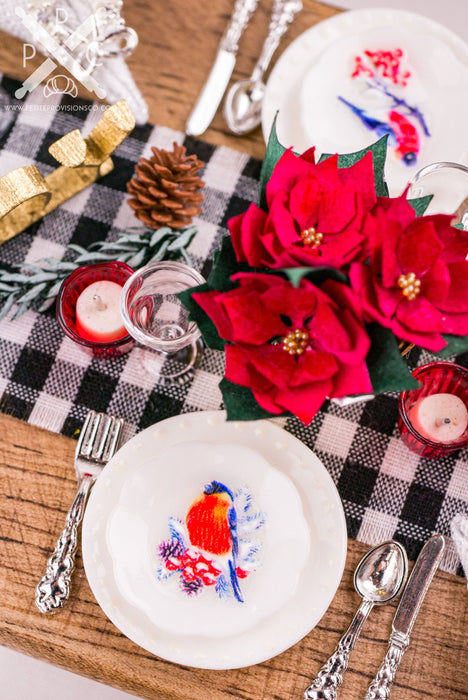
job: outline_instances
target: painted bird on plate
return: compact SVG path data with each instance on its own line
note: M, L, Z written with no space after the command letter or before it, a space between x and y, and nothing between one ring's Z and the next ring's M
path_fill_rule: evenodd
M194 500L188 510L186 518L187 530L191 545L219 557L226 557L230 580L235 598L242 603L243 600L236 571L236 564L238 553L237 518L236 511L233 504L234 496L228 487L217 481L213 481L205 487L203 493Z
M387 114L388 123L382 120L372 116L364 110L339 95L338 99L348 107L361 121L369 130L373 131L380 137L387 135L389 136L389 144L395 145L395 155L408 165L412 164L416 161L420 148L420 139L417 130L411 122L401 113L393 109L389 110Z

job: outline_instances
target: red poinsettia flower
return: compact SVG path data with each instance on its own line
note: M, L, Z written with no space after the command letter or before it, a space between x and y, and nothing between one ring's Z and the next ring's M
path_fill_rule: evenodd
M260 406L274 414L292 412L305 423L309 423L327 397L337 397L370 392L372 388L365 361L370 344L354 294L348 286L329 279L319 288L303 277L297 289L288 281L276 275L256 273L238 273L231 278L239 283L238 287L227 292L212 291L192 294L195 300L213 320L221 337L230 343L226 345L226 378L235 383L250 388Z
M441 333L464 335L468 334L468 262L465 258L468 253L468 233L454 228L450 224L452 217L447 215L437 215L418 217L403 195L394 199L380 198L372 214L367 220L365 229L369 237L372 251L369 265L354 263L350 269L350 278L352 287L360 297L367 320L373 320L392 330L397 337L419 345L432 351L438 351L446 345Z
M230 220L228 224L233 244L238 260L255 267L279 268L283 267L328 265L338 268L347 267L351 261L364 260L368 254L366 237L362 233L363 222L376 201L374 181L372 153L370 152L353 166L339 169L337 155L315 164L314 149L310 149L300 156L295 156L290 149L280 158L266 187L268 214L252 203L246 212Z

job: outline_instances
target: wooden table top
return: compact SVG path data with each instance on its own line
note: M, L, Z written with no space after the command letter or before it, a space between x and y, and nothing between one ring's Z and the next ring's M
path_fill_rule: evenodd
M332 604L316 628L290 650L260 665L232 671L209 671L182 667L154 657L123 636L104 615L89 589L79 552L69 603L60 614L50 617L39 614L34 603L34 590L61 529L76 488L73 465L74 441L0 414L1 529L0 576L0 643L64 668L146 698L161 700L221 700L231 698L250 700L289 700L302 697L303 691L332 651L360 603L352 582L353 569L368 546L349 539L348 554L342 582ZM188 115L208 73L232 8L232 0L220 0L210 4L187 0L154 3L150 0L125 0L126 23L137 30L141 43L129 61L137 83L150 107L150 121L183 131ZM398 672L392 693L393 700L416 700L422 698L457 700L468 697L467 599L465 579L437 572L413 631L411 643ZM341 695L349 700L361 699L385 652L395 603L373 611L351 660ZM247 77L256 61L268 24L269 2L261 4L240 44L240 56L232 79ZM265 147L260 131L242 138L229 135L219 111L203 138L262 158ZM0 70L23 80L41 61L40 56L22 68L22 43L4 34L0 43ZM305 7L281 44L282 49L308 27L338 11L310 0L304 0Z

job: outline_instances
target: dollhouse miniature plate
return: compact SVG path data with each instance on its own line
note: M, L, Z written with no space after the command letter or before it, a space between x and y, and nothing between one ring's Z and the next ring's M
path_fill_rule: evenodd
M154 655L188 666L213 669L229 669L257 664L275 656L299 641L318 623L334 596L342 576L347 551L347 535L342 503L330 476L316 456L303 443L271 421L227 422L224 412L200 412L173 417L149 427L127 442L107 465L91 493L83 524L83 559L90 586L101 608L122 633Z
M468 164L466 125L468 118L468 94L465 87L468 81L468 45L447 28L428 18L407 11L387 9L367 9L341 13L312 27L297 38L286 50L275 65L267 84L262 114L263 134L267 141L274 118L277 113L277 134L281 143L299 154L315 145L317 158L323 153L351 153L368 146L384 135L389 136L385 174L391 197L400 194L413 175L424 166L437 161L450 161Z

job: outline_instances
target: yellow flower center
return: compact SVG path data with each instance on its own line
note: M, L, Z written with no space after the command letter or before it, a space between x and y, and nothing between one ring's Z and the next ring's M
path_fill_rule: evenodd
M309 338L309 334L306 330L300 329L296 329L289 332L283 339L283 349L291 355L299 355L303 354L308 344Z
M397 281L398 286L402 289L402 293L409 300L414 300L421 290L421 281L416 277L415 273L411 272L412 273L404 274L400 275Z
M302 231L301 231L300 235L302 239L304 246L312 248L318 248L323 241L324 235L313 227L311 227Z

